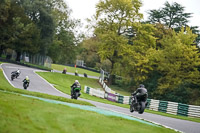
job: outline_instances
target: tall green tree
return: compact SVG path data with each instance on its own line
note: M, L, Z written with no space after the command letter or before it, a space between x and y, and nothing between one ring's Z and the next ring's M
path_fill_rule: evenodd
M135 31L135 37L132 38L133 42L133 45L128 45L128 48L126 49L126 53L120 63L119 68L121 68L120 72L122 72L123 76L126 77L127 82L128 80L128 79L132 82L131 85L136 87L139 84L143 82L147 79L150 72L153 71L153 65L154 65L152 61L154 56L156 52L156 38L153 36L155 28L154 29L153 25L148 24L144 24L136 23L138 24L134 27ZM132 88L130 89L134 89L136 88Z
M141 2L137 0L126 0L128 1L120 0L100 0L98 4L96 6L96 13L95 18L97 23L94 27L95 29L95 33L101 42L98 52L102 60L106 60L106 59L110 60L111 64L111 70L110 72L111 74L109 82L112 84L113 80L115 65L122 57L125 51L125 48L128 43L128 39L124 35L129 28L132 27L133 23L141 19L143 15L139 13L139 9L141 5Z
M97 52L98 52L98 41L96 37L91 37L93 38L85 39L81 44L80 46L81 48L80 54L81 53L78 57L78 59L84 60L84 63L85 61L87 67L90 67L95 68L98 63L100 63L100 58Z
M48 49L51 44L52 44L55 28L54 19L52 15L53 7L53 0L16 0L17 4L24 8L24 13L31 19L33 23L37 25L37 27L40 31L40 54L46 55L48 53Z
M79 48L78 46L80 38L82 37L81 34L77 34L76 28L80 25L80 21L75 19L72 19L70 15L71 15L71 10L63 0L57 0L59 1L53 0L53 7L52 14L54 19L55 27L55 33L53 39L53 44L49 47L48 51L48 55L52 58L54 62L64 64L74 64L76 59L77 52ZM54 52L57 51L57 53Z
M191 30L187 27L185 31L183 27L182 30L178 33L173 32L172 36L167 36L162 39L162 41L163 49L158 51L157 54L158 54L157 59L159 63L157 70L161 73L162 77L158 80L158 89L159 94L163 95L167 92L173 92L177 89L181 87L184 91L183 87L191 93L187 94L193 97L193 102L199 99L195 95L194 97L195 93L199 94L200 92L199 87L200 71L198 70L200 66L200 55L196 46L194 45L193 44L195 39L197 35L193 34ZM182 98L182 101L184 99L184 95L179 94L180 95L178 96Z
M1 39L3 48L10 48L16 51L17 52L17 56L16 60L18 61L20 60L20 56L22 52L29 52L33 53L38 52L39 48L38 44L39 34L40 36L40 31L39 31L34 23L32 23L28 16L25 15L23 7L19 6L17 2L18 1L13 0L12 1L8 1L10 8L9 7L7 13L7 18L2 21L2 31L1 29L2 33Z
M189 20L188 20L191 16L192 13L185 13L184 11L185 9L186 8L175 2L171 4L168 2L167 1L164 5L164 7L157 10L151 10L148 12L149 16L149 20L147 20L151 23L161 23L168 26L170 28L172 28L176 30L176 31L180 31L181 27L184 26L184 27L188 25Z
M11 6L10 2L11 4L10 0L1 0L0 3L0 56L1 56L4 49L6 49L7 46L6 46L10 37L9 32L8 34L9 29L8 31L9 26L7 25L10 25L6 22L8 22L9 15L9 11L11 7L10 4Z

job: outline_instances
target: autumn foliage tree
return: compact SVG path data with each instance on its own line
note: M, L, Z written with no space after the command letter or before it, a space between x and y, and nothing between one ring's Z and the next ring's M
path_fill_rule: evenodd
M96 12L95 16L96 20L96 25L94 25L95 31L95 33L98 38L100 42L98 53L103 61L107 59L110 60L111 64L111 72L110 70L111 75L109 81L111 85L114 81L114 74L118 74L119 72L119 67L123 67L120 62L125 62L122 60L126 60L126 55L128 55L133 51L130 49L133 49L129 42L133 42L135 47L135 50L141 50L141 48L136 46L137 45L152 45L148 43L155 42L153 41L152 41L153 37L148 38L148 32L145 32L141 23L137 22L142 18L142 14L139 13L139 9L141 5L141 2L137 0L126 0L128 1L120 0L102 0L97 4L96 8ZM130 38L127 34L131 34L134 35ZM151 29L148 25L144 28ZM140 36L139 31L140 33L144 32L142 36ZM143 37L144 34L147 40L145 40ZM124 73L129 73L129 70ZM123 65L128 65L128 63L127 63ZM139 29L143 29L143 30L140 31ZM138 36L135 35L137 34Z

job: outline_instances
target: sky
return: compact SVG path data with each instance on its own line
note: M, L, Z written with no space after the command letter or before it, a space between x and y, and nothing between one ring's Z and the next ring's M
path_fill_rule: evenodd
M164 3L167 1L171 4L172 2L176 2L185 7L185 12L188 13L193 13L191 18L189 20L189 26L199 26L199 30L200 28L200 10L199 6L200 4L200 0L145 0L141 0L143 4L140 10L141 14L142 12L144 16L144 20L147 20L148 16L147 11L150 10L154 9L158 9L164 6ZM91 16L95 14L95 5L100 1L98 0L64 0L72 11L71 17L75 18L76 19L80 19L83 24L83 26L87 24L86 20L87 18L91 18ZM84 26L81 30L85 30Z

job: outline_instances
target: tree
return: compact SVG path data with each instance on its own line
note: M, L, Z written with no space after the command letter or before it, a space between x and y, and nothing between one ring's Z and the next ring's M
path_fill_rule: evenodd
M98 52L98 41L96 37L94 37L87 39L83 40L83 41L80 46L81 48L80 54L81 53L78 57L78 59L83 60L84 60L84 63L85 61L87 67L90 67L95 68L98 63L100 63L100 58L97 52Z
M128 47L130 48L126 49L126 53L121 61L118 65L120 66L117 66L121 69L120 71L126 79L128 81L132 81L129 83L131 88L129 89L137 89L135 87L137 86L141 83L145 81L148 77L149 73L151 73L152 70L153 72L153 65L154 65L152 61L154 56L156 52L156 38L154 37L153 36L155 28L154 29L153 25L147 24L141 24L139 23L134 27L135 31L135 37L132 38L133 44L134 45L128 45ZM136 86L134 87L131 86Z
M180 31L181 27L183 26L186 27L189 21L188 19L191 17L191 13L184 13L184 11L185 7L184 7L179 4L175 2L170 5L170 4L171 3L167 2L163 5L166 6L157 10L151 10L148 12L149 16L149 20L147 20L151 23L161 23L167 26L176 30L176 31Z
M62 0L57 0L59 1L53 0L53 6L52 15L54 19L55 27L55 33L53 39L53 44L51 45L50 46L48 50L48 55L52 58L54 62L64 64L73 64L76 59L77 52L79 48L77 45L79 44L79 40L83 37L79 34L75 34L78 32L74 29L80 25L80 21L75 19L71 19L70 17L71 11L64 1ZM54 52L57 51L57 53Z
M128 1L120 0L100 0L96 7L96 13L95 18L97 23L94 27L95 29L95 33L100 41L100 44L98 52L101 58L101 60L106 60L106 59L110 60L111 64L111 72L110 70L111 75L110 78L109 83L112 84L113 80L115 65L122 57L125 51L125 48L128 43L128 39L124 35L129 28L132 27L133 23L141 19L143 15L139 13L139 9L141 5L140 1L136 0L126 0Z
M13 0L12 1L8 1L10 7L8 9L7 13L8 13L2 22L2 34L1 38L2 44L1 46L2 50L8 48L10 48L16 51L17 52L17 56L16 61L19 61L21 53L25 51L28 52L28 51L32 53L38 52L39 48L38 43L40 32L37 28L31 21L24 13L24 9L20 6L18 5L17 1Z
M200 93L199 87L200 71L198 70L200 66L199 61L200 63L200 55L196 46L192 44L194 43L194 41L197 36L198 35L193 34L189 27L185 31L183 27L179 33L177 33L173 32L172 36L167 36L162 39L162 41L163 49L158 51L157 60L159 62L157 70L159 71L161 75L162 75L158 81L158 91L160 95L167 95L166 91L167 92L175 92L175 90L181 87L183 91L184 90L189 90L190 94L187 94L193 96L192 99L193 97L193 102L197 100L197 96L194 97L195 92L196 93ZM179 93L179 97L182 97L182 101L183 100L185 96L180 94ZM177 95L176 92L175 95Z
M10 6L10 2L11 4L10 0L1 0L0 3L0 17L1 15L0 20L0 57L1 57L3 50L6 49L7 46L6 46L10 37L9 34L10 33L7 33L9 27L7 21L8 21Z
M12 37L12 39L11 44L12 42L11 48L15 50L17 54L16 61L20 61L20 57L23 52L28 52L32 54L34 54L38 52L40 47L39 42L39 37L40 33L36 26L32 23L25 23L21 21L21 18L17 17L18 18L13 18L14 23L13 24L13 30L14 28L16 32L15 33Z
M25 15L29 17L31 21L35 24L40 31L40 54L46 55L49 52L47 51L49 47L52 43L55 29L55 26L52 14L53 6L53 0L27 0L15 0L16 2L19 6L23 7Z

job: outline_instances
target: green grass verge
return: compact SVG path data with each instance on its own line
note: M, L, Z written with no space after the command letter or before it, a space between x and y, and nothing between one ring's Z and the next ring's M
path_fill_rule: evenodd
M106 99L104 99L88 95L89 94L84 93L84 86L88 86L94 88L101 88L100 84L99 84L97 79L93 79L89 78L79 77L71 75L63 74L59 73L45 72L37 72L37 74L38 74L49 82L54 85L54 87L63 92L70 95L71 94L71 90L70 86L74 83L75 80L78 80L80 83L82 87L81 94L82 92L81 98L83 98L87 99L104 103L115 105L123 107L128 107L128 105L117 103L109 101Z
M129 133L142 133L146 132L161 133L174 133L175 131L161 127L152 126L145 124L141 124L140 122L128 120L118 117L111 117L99 114L95 112L87 111L69 107L68 106L60 105L49 103L35 99L24 97L19 95L0 92L0 126L1 132L13 132L17 133L26 132L33 133L40 132L47 133L45 132L52 133L66 132L75 133L102 133L106 132L113 133L120 133L124 132Z
M91 100L114 105L126 108L128 109L129 107L130 106L126 104L122 104L109 101L105 99L100 98L93 96L87 95L89 94L84 93L84 88L83 88L85 85L93 88L99 88L100 86L98 82L98 80L74 76L72 75L64 75L59 73L43 72L37 72L38 74L44 78L49 82L55 85L56 88L61 91L67 94L70 94L70 86L73 84L74 80L78 79L81 84L82 88L82 93L81 98L83 98ZM200 118L195 118L180 116L164 113L156 111L154 111L146 109L145 112L156 114L169 117L186 120L197 122L199 122L200 124Z
M40 97L51 99L62 101L66 102L79 104L84 105L88 105L93 106L93 105L87 102L83 101L69 99L62 97L49 95L47 94L37 92L33 92L29 91L16 88L12 87L5 78L1 69L0 70L0 90L2 90L14 92L24 94L35 96Z
M87 73L86 74L91 76L95 76L99 77L100 75L100 73L90 71L85 69L72 67L68 66L61 65L55 64L53 64L51 65L52 69L53 69L61 71L63 71L65 67L67 69L67 73L68 72L74 73L77 69L78 71L78 73L81 74Z

